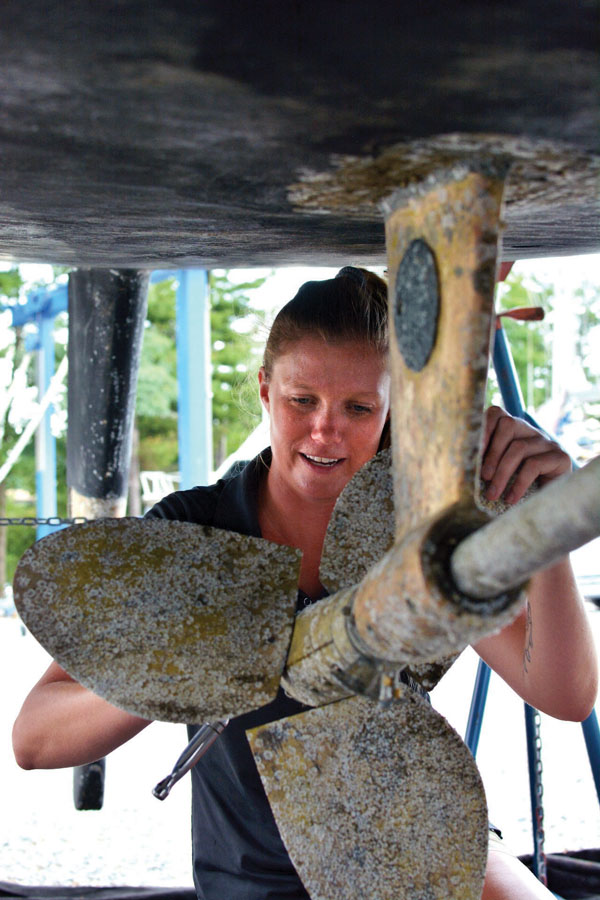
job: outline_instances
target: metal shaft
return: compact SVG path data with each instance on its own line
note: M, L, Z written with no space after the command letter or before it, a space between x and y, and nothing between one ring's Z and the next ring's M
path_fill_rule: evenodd
M493 597L525 581L538 570L548 567L570 552L600 535L600 456L579 470L552 483L521 505L514 508L477 531L461 542L452 555L451 568L455 582L461 591L471 597L481 599Z

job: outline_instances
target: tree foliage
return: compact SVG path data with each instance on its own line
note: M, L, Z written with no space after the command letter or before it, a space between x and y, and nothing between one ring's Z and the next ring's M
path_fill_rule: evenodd
M238 284L231 282L227 272L211 272L209 276L211 344L213 445L215 468L222 458L235 450L259 420L260 412L255 385L259 358L256 351L262 314L252 307L249 293L263 283L264 279ZM177 423L177 368L175 330L176 283L174 278L151 285L149 289L147 325L145 332L139 374L136 413L140 437L140 465L142 469L168 471L174 471L178 464ZM249 378L253 382L251 391L245 391Z
M6 271L0 272L0 307L4 308L5 321L1 330L0 353L0 405L0 465L6 461L37 403L37 387L35 383L35 367L25 348L25 333L27 327L12 328L10 309L29 291L49 288L48 281L25 284L18 266ZM0 515L18 519L36 515L35 488L35 441L31 439L0 486ZM10 581L18 560L35 539L35 528L20 526L4 527L0 533L0 590L6 579ZM66 394L55 401L55 409L60 415L53 415L53 428L58 425L56 435L57 485L57 511L59 515L66 515L67 495L65 474L66 462ZM66 353L67 320L66 313L61 313L54 322L55 346L55 367ZM55 280L64 273L63 269L53 268L50 278Z
M526 408L532 411L542 405L551 393L552 367L551 328L548 315L552 310L553 288L519 274L511 274L506 281L499 286L497 311L501 312L523 307L539 306L544 310L545 316L544 321L520 321L504 315L501 320L512 354Z
M212 390L213 449L216 468L231 453L235 451L260 420L260 404L258 399L256 375L261 361L258 351L260 327L264 324L263 314L253 308L248 293L260 286L264 279L234 285L226 274L211 272L209 279L211 302Z
M4 464L18 437L17 424L13 418L19 400L18 379L25 385L27 376L22 329L10 328L11 315L9 309L17 299L23 282L17 267L5 272L0 272L0 304L4 310L4 319L0 349L0 378L1 382L0 423L0 465ZM34 476L33 452L28 448L0 485L0 517L31 514L31 509L24 510L16 505L10 490L31 484ZM0 531L0 596L4 591L4 585L11 576L17 561L34 539L33 529L20 527L2 527Z
M576 352L582 364L588 382L593 385L600 386L600 362L597 357L597 352L595 348L593 338L597 337L600 326L600 287L586 282L574 291L576 302L576 312L578 323Z
M13 300L18 298L21 286L23 282L18 268L16 267L9 270L0 272L0 299L2 303Z
M586 433L582 447L587 448L581 453L584 459L597 455L600 450L600 355L598 351L600 347L600 286L585 283L574 292L577 303L576 312L578 323L576 343L576 351L586 378L591 388L588 398L583 400L580 411L581 418L586 422Z
M136 406L136 426L139 432L139 467L146 470L175 471L178 465L177 416L177 375L175 333L175 279L171 278L149 286L147 320L144 334L138 379Z

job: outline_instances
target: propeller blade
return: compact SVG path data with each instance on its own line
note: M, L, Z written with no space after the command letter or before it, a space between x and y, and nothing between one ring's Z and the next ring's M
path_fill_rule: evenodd
M395 531L393 485L391 466L391 450L383 450L363 466L348 483L338 498L329 522L323 546L320 567L320 581L330 594L360 582L367 572L393 545Z
M247 735L285 846L312 900L330 900L335 896L348 900L379 900L397 898L410 900L480 900L487 857L488 825L485 795L473 757L447 722L423 699L408 689L400 689L398 698L385 707L356 696L251 730Z
M395 531L394 504L391 449L380 451L357 472L343 490L336 503L326 533L320 565L320 581L331 594L359 583L367 573L385 554L393 546ZM427 690L432 690L457 658L455 653L429 664L413 665L407 668L408 673Z
M136 715L171 722L190 722L228 718L259 707L275 698L293 626L300 556L299 551L256 538L184 522L130 518L102 519L56 532L33 545L20 560L14 579L15 604L26 626L71 676L110 702Z

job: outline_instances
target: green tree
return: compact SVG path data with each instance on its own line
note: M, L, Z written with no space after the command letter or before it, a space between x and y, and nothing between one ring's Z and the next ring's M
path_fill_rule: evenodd
M177 470L178 460L177 423L177 367L175 337L175 279L171 278L149 286L147 320L140 363L136 405L136 426L139 432L139 468L149 470L172 471Z
M552 372L551 343L551 327L547 318L542 321L521 321L504 316L501 321L510 347L526 407L531 411L537 408L550 396ZM553 288L519 274L512 274L499 286L497 310L502 312L521 307L542 307L546 316L552 309ZM488 389L488 401L492 389L491 385Z
M17 267L5 272L0 272L0 306L5 310L0 351L1 378L0 425L0 466L5 463L18 437L17 426L14 416L19 399L19 392L26 383L30 359L25 353L22 329L12 329L9 308L17 301L23 282ZM16 561L34 539L33 528L0 526L0 595L4 595L5 585L12 575ZM0 517L31 514L31 509L16 509L10 498L9 489L22 487L26 490L31 487L33 471L33 455L26 452L8 474L0 483Z
M221 273L210 272L209 279L211 303L212 381L212 393L213 444L215 468L231 453L235 451L260 421L261 411L258 397L256 375L261 362L260 349L262 343L260 331L264 329L264 315L252 306L248 293L261 286L265 279L237 284L230 282L227 272Z
M24 329L11 327L10 309L27 291L48 288L48 281L25 285L19 268L15 267L8 271L0 273L0 306L5 309L5 319L0 350L1 380L0 397L4 398L0 405L0 466L6 462L26 423L23 418L23 394L28 388L35 390L35 369L32 355L25 352ZM0 515L12 518L32 517L36 515L35 490L35 441L31 439L0 486ZM11 580L18 560L35 539L35 527L12 526L0 528L0 590ZM64 475L66 464L66 394L56 400L54 406L62 420L60 433L56 436L57 482L57 510L59 515L66 515L66 482ZM65 312L58 316L54 324L55 342L55 368L66 353L67 331L67 317ZM54 280L64 274L63 270L53 269ZM55 416L53 424L58 424Z
M243 441L260 419L260 409L255 386L255 375L260 363L259 348L262 313L252 307L249 293L263 283L264 279L238 284L230 282L227 272L211 272L209 276L211 337L213 444L215 467ZM178 464L177 415L177 368L175 334L175 302L176 284L174 278L151 285L149 289L147 322L140 365L136 417L139 433L139 452L140 468L150 470L174 471ZM247 390L249 380L253 381L252 390Z
M595 356L591 341L594 331L600 327L600 287L586 282L577 289L574 294L576 302L575 312L578 320L576 352L581 360L587 380L591 385L600 386L600 362Z
M591 389L588 397L583 398L581 405L581 414L586 426L587 436L594 442L582 453L585 459L600 453L600 361L597 350L600 339L600 287L586 282L575 291L576 305L575 310L578 322L576 351Z

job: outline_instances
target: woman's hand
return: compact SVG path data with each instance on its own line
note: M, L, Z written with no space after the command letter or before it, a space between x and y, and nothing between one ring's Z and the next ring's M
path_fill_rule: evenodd
M510 415L498 407L492 405L486 412L481 475L487 486L485 493L486 499L493 501L501 497L514 474L514 480L503 499L509 504L514 504L522 498L527 490L536 480L542 485L571 471L571 460L567 453L555 442L523 420Z

